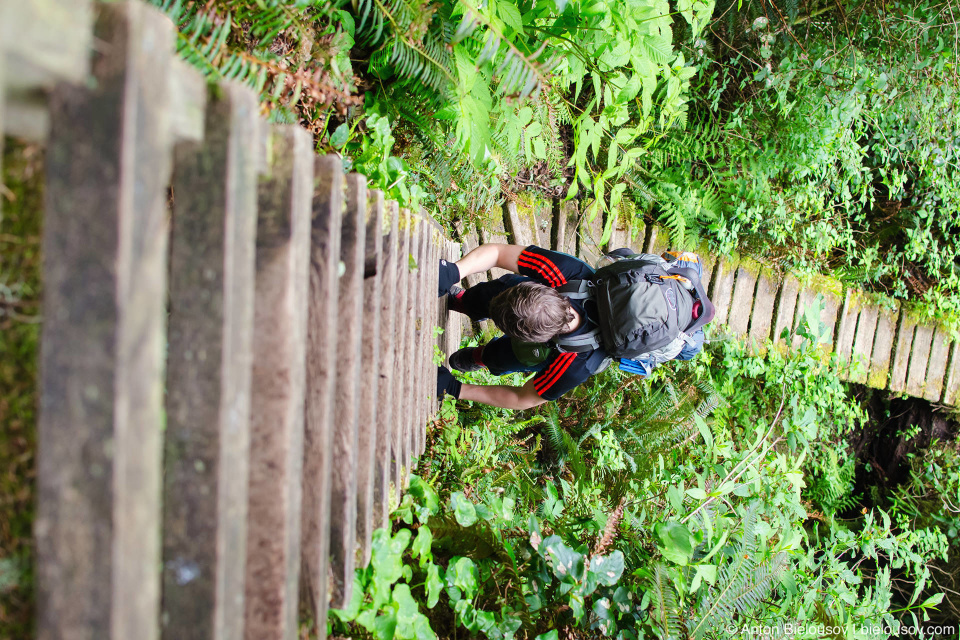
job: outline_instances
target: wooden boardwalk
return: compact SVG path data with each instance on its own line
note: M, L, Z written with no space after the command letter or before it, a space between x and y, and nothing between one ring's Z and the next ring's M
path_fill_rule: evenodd
M750 258L712 256L705 247L698 252L704 262L704 284L718 311L711 332L749 341L760 350L769 340L785 349L799 344L799 337L789 346L782 338L783 331L796 328L807 306L822 298L821 322L826 326L825 340L819 347L826 353L837 352L842 379L955 407L960 399L960 350L943 327L918 320L894 302L847 287L828 277L814 277L802 282L790 274L783 274ZM557 202L552 206L532 207L509 202L500 213L487 214L481 227L481 241L503 241L523 245L534 243L577 256L593 265L605 251L623 247L658 254L669 248L666 231L656 226L614 224L609 242L600 247L603 223L598 215L592 222L582 218L574 202ZM474 232L457 229L465 252L473 248L479 242ZM467 278L467 287L486 279L478 275ZM462 320L462 331L469 333L479 329Z
M539 243L595 261L605 249L627 246L655 253L668 248L659 228L616 228L607 247L600 246L601 220L583 221L574 203L550 203L534 210L509 204L455 244L426 213L402 210L356 175L345 175L339 157L315 157L308 134L299 127L264 123L253 92L227 81L211 86L174 56L174 25L140 1L97 4L84 0L0 0L0 131L45 143L47 157L38 467L37 562L39 638L105 640L206 639L295 640L299 612L306 607L323 635L328 607L343 607L350 599L354 569L369 562L372 530L388 524L388 516L425 446L425 428L437 410L433 363L436 346L449 355L471 327L451 317L435 294L438 257L454 260L481 242ZM823 320L849 380L954 406L960 387L960 357L943 330L825 279L803 283L746 259L713 259L705 253L706 280L721 323L731 334L760 343L794 326L807 303L823 294Z
M425 445L425 428L436 412L434 350L459 346L459 323L439 338L433 328L447 317L436 291L438 257L454 257L457 248L426 213L402 210L355 174L345 175L340 157L315 157L309 133L296 126L266 124L253 91L227 81L211 86L174 56L174 26L142 1L98 4L82 0L0 0L0 130L45 144L47 158L38 468L37 554L39 637L101 640L200 639L294 640L303 607L324 632L328 606L343 607L350 599L355 567L369 563L372 531L384 525Z

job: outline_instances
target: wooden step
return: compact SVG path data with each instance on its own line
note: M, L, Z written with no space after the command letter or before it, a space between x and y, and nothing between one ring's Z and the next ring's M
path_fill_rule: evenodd
M374 492L376 456L376 444L384 432L382 425L387 415L379 403L379 385L382 378L383 343L380 336L384 264L383 247L386 223L388 234L390 221L386 217L386 210L383 193L377 189L369 192L365 237L365 257L368 262L363 283L363 333L357 471L356 535L360 552L359 560L361 568L367 566L370 560L372 533L379 524L374 521Z
M927 373L931 350L934 331L933 325L925 324L917 324L912 345L908 368L905 392L914 397L923 397L927 381Z
M411 295L409 258L412 246L416 246L413 231L414 227L410 213L405 209L401 209L399 220L399 237L396 284L397 288L397 315L394 349L395 369L402 373L406 357L408 328L410 324ZM393 425L391 448L391 491L392 499L399 503L404 465L404 442L408 413L407 383L408 379L406 375L398 375L394 389L393 404L396 416Z
M670 239L669 232L664 228L658 225L650 224L646 226L646 236L644 242L644 252L659 256L670 249Z
M950 354L941 402L946 405L955 407L960 399L960 342L953 342L950 350Z
M181 143L176 150L174 163L167 362L164 481L162 638L240 638L243 633L244 589L247 531L247 484L250 436L250 408L257 207L257 139L260 129L257 95L241 85L224 84L211 91L207 103L204 142Z
M579 212L576 202L572 201L562 201L559 207L559 213L554 225L554 231L553 248L558 251L572 255L576 255L577 249L576 232L579 221Z
M341 227L345 204L343 167L340 157L331 155L316 158L311 233L307 344L305 354L306 367L305 438L303 470L302 559L301 592L304 596L304 605L314 616L318 629L325 631L329 598L330 527L329 522L333 456L334 410L334 389L339 370L337 358L339 323L339 275Z
M505 201L503 205L503 219L508 240L512 244L518 245L526 247L532 244L539 244L537 230L530 211L519 211L518 206L516 201Z
M879 309L877 305L867 303L860 309L853 345L852 356L849 378L852 382L863 384L867 383L879 316Z
M716 310L715 318L712 323L714 327L726 324L728 320L733 292L736 263L728 259L718 259L715 265L709 293L709 297L715 306Z
M346 177L346 210L341 226L340 260L344 266L344 271L339 280L338 307L339 314L338 333L337 371L334 400L335 404L330 522L331 540L331 607L340 609L348 605L352 591L356 550L357 461L359 407L363 366L362 360L363 318L363 275L367 213L367 197L366 178L358 174L351 174Z
M800 289L800 282L790 273L784 275L775 306L773 325L771 337L775 343L785 344L781 336L784 330L793 331L796 327L795 318Z
M380 380L378 384L378 407L383 416L379 421L382 432L377 439L374 490L374 528L389 526L389 499L392 447L399 418L399 409L396 403L396 389L400 376L397 371L396 342L399 320L400 297L398 292L399 266L402 255L400 244L400 212L397 202L386 202L385 220L389 220L389 227L382 241L383 251L383 269L381 281L381 298L380 325L381 357Z
M760 345L771 338L771 330L774 319L774 308L779 290L779 276L771 267L764 265L761 269L757 282L750 321L749 334L751 341L756 345Z
M923 393L923 398L931 402L940 402L943 391L951 344L949 332L939 325L934 325L934 331L931 350L928 362Z
M750 319L754 303L757 281L759 274L760 266L751 260L744 259L738 265L735 271L734 285L727 322L733 334L744 338L748 332Z
M502 212L499 210L494 210L485 213L477 225L479 237L482 244L497 243L509 244L509 241L506 234ZM490 270L490 279L496 279L511 272L495 267Z
M840 369L841 376L847 377L852 359L854 342L860 313L863 307L863 302L858 291L848 288L845 293L839 316L834 349Z
M603 254L600 242L602 234L602 225L603 221L601 213L597 212L590 219L585 210L581 215L577 227L577 257L591 266L595 266Z
M305 359L313 171L310 135L298 127L274 125L270 130L268 171L258 184L258 209L251 410L251 426L246 589L245 637L249 640L286 640L296 635L301 538L301 483L303 466Z
M870 359L866 384L874 388L881 389L887 388L891 375L891 363L900 313L899 303L892 307L883 306L878 308L878 319Z
M41 337L37 477L38 504L35 525L37 564L37 634L41 638L155 639L159 636L161 473L168 234L166 199L172 162L172 139L167 116L167 82L150 82L151 77L166 77L172 55L173 25L142 4L103 4L95 30L101 51L93 82L82 86L58 85L50 95L51 129L46 161L44 240L44 320ZM57 10L52 29L40 2L4 4L4 44L16 51L45 53L45 47L83 78L87 69L86 3L58 2L46 5ZM83 45L59 39L66 33L77 34ZM30 75L12 63L20 81ZM73 9L82 9L76 24ZM33 33L37 39L19 39Z
M906 391L908 368L912 351L913 339L917 324L917 319L905 310L900 316L895 330L888 387L892 392L901 393Z

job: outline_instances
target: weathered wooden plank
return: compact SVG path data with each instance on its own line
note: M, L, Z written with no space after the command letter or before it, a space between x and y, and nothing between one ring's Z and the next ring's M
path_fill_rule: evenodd
M409 342L403 367L408 383L408 426L405 443L405 459L406 471L403 478L403 489L409 485L409 477L416 465L416 457L423 410L422 397L419 386L419 374L422 354L423 308L425 299L423 290L427 244L429 240L428 225L421 215L415 215L417 231L415 250L411 252L415 266L412 273L413 301L411 310Z
M506 235L502 211L498 210L494 210L486 213L483 219L478 223L477 227L480 239L483 244L494 243L509 243L508 239ZM490 279L495 279L511 273L498 267L490 269Z
M602 226L603 222L601 213L597 212L591 219L585 213L581 216L577 228L577 256L591 266L595 266L598 262L603 253L600 243L602 235Z
M946 378L944 384L943 395L941 399L942 403L949 406L955 406L960 398L960 342L953 342L951 346Z
M101 52L95 73L96 87L61 85L51 93L52 129L47 153L46 208L44 224L44 321L41 340L37 478L38 502L36 522L38 637L101 640L154 639L158 637L163 391L163 353L165 344L168 229L166 194L172 162L166 83L149 83L151 73L165 73L172 53L173 25L141 4L103 5L95 28ZM51 23L18 19L3 24L5 44L24 52L59 55L59 28L49 37L42 33ZM5 3L14 16L32 15L41 3ZM86 70L87 48L75 51L71 42L72 70ZM55 8L73 17L71 6L60 2ZM36 40L22 40L19 34L36 34Z
M749 336L756 344L761 345L770 338L773 321L774 308L779 288L779 276L768 266L763 266L757 281L757 284L750 321Z
M857 325L852 354L852 360L849 379L853 382L863 384L867 382L868 374L879 317L879 308L874 304L865 304L861 309Z
M383 431L379 426L384 416L378 405L382 346L380 335L381 320L380 315L383 272L383 245L385 208L384 197L381 191L370 191L366 219L365 242L365 255L367 260L374 256L376 264L376 273L365 278L363 282L363 317L362 360L357 467L357 514L356 535L361 551L361 566L366 566L370 559L371 540L374 527L374 491L376 443Z
M51 88L58 82L63 81L78 84L85 80L90 69L90 55L94 39L92 3L87 0L5 0L0 6L0 57L5 56L10 69L18 70L6 80L13 89ZM157 69L149 70L147 77L156 77Z
M395 356L394 367L398 377L394 389L394 411L393 436L391 446L391 466L392 494L398 502L402 485L402 476L406 463L404 459L404 441L408 418L407 377L404 370L406 360L407 336L409 329L412 292L409 262L411 247L416 248L413 221L410 212L401 208L399 222L400 240L397 264L397 318L394 349Z
M390 223L382 240L383 254L381 288L380 327L381 356L380 379L378 383L378 406L383 418L379 420L382 431L377 440L374 492L375 517L374 527L389 527L389 494L392 447L399 418L395 403L395 387L400 383L396 367L396 341L400 300L398 292L398 261L402 254L400 250L399 207L395 201L386 202L385 224Z
M926 377L931 351L934 328L927 324L918 324L914 335L907 376L906 392L910 395L916 397L923 397L926 383Z
M180 58L173 60L173 66L169 75L170 89L170 111L172 120L171 127L176 138L182 140L199 141L203 139L206 116L207 90L207 83L201 74Z
M851 289L846 290L840 312L836 335L836 342L834 350L841 368L841 375L846 376L848 372L848 367L851 362L856 329L863 304L858 291Z
M891 374L891 361L900 313L898 303L894 303L892 307L884 306L879 308L877 324L869 364L866 384L871 387L879 389L886 388Z
M366 178L358 174L351 174L346 177L347 206L341 227L340 259L346 269L339 280L339 317L337 367L334 428L330 521L331 541L331 607L344 609L351 597L356 551L356 515L358 423L362 364L363 294L363 273L367 208Z
M729 314L734 286L734 278L736 270L736 261L729 259L718 259L714 271L709 296L716 309L716 313L713 326L726 324Z
M813 304L819 296L822 300L820 321L823 326L823 332L820 344L822 348L829 351L833 346L838 318L841 304L841 294L838 283L834 280L823 277L814 277L801 288L797 304L796 319L798 323L803 317L806 308ZM793 345L795 349L800 343L802 339L799 335L794 338Z
M344 208L344 182L342 160L337 156L316 157L311 230L307 342L305 355L306 377L304 460L303 466L302 555L302 589L307 609L314 615L318 630L325 630L329 597L330 528L329 523L331 493L333 433L337 427L334 421L334 390L338 372L337 361L339 318L339 288L338 267L340 259L341 225Z
M794 317L796 313L800 288L800 282L790 274L785 274L782 281L776 305L775 317L771 337L774 342L783 343L781 336L784 330L791 331L795 329Z
M6 98L6 112L4 125L7 132L20 138L35 142L44 142L48 137L50 126L50 116L47 107L46 95L39 90L22 93L8 90Z
M630 248L630 227L629 220L626 220L624 216L620 215L612 223L608 220L611 213L607 210L605 218L604 225L611 225L611 233L608 242L603 246L604 253L623 248Z
M504 202L503 207L503 219L509 242L517 245L526 246L537 243L536 228L528 211L520 212L516 201L509 200Z
M747 334L752 310L760 266L751 260L743 259L736 269L733 293L727 322L735 336L743 336Z
M536 242L538 246L545 248L550 248L553 236L553 225L558 212L557 202L552 199L544 200L538 197L535 202L532 213L537 236Z
M644 245L644 251L651 254L660 255L670 248L670 239L669 232L664 228L657 225L647 225L647 233Z
M246 550L247 482L250 433L250 387L252 356L257 159L253 157L259 130L257 97L240 85L225 84L212 93L205 115L208 124L204 142L181 143L176 150L173 189L167 377L164 483L162 638L241 638Z
M309 276L311 213L313 189L313 162L310 137L304 130L293 126L274 126L271 130L269 172L258 184L258 208L251 414L250 470L247 545L245 637L249 640L287 640L296 636L301 542L301 511L304 426L305 351Z
M939 402L942 395L951 344L949 333L941 326L935 325L931 349L926 373L923 397L930 402Z
M893 352L891 356L891 365L888 383L891 391L899 393L905 391L907 386L907 377L914 336L917 325L916 318L904 310L900 315L895 331L895 337L893 343Z

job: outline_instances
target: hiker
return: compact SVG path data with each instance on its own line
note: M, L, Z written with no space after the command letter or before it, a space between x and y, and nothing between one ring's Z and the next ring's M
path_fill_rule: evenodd
M505 335L481 346L460 349L448 358L451 369L467 372L485 367L498 376L520 371L536 373L524 386L466 384L455 379L447 367L438 367L438 397L443 391L458 398L511 409L527 409L558 398L617 360L624 371L647 376L658 364L671 359L690 360L703 348L703 326L713 318L714 310L699 281L703 269L694 253L634 254L630 249L619 249L604 256L605 265L597 271L578 258L532 245L484 244L455 263L440 260L439 295L450 295L449 308L478 321L489 317ZM455 285L463 278L497 267L514 272L493 281L485 282L465 290ZM665 321L672 311L672 321Z

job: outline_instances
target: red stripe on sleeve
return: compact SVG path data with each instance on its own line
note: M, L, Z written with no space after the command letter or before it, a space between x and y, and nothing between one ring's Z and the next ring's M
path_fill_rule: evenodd
M567 281L557 266L549 259L544 256L525 250L521 255L526 254L527 258L542 265L554 274L554 277L561 285L566 283Z
M541 395L549 389L565 372L576 358L576 353L562 353L547 370L542 375L535 379L534 386L538 394Z
M530 261L522 255L518 260L519 265L524 266L533 270L540 274L551 286L555 287L559 285L554 276L539 265Z

